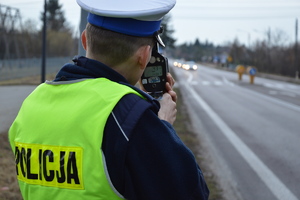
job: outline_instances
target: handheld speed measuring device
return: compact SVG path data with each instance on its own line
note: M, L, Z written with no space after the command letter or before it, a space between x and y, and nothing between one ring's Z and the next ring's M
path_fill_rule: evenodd
M160 99L165 91L165 87L167 79L166 77L169 70L168 67L168 62L167 58L158 52L158 45L155 45L155 46L152 51L152 55L150 60L146 67L144 72L141 78L141 81L145 90L153 97L157 99Z

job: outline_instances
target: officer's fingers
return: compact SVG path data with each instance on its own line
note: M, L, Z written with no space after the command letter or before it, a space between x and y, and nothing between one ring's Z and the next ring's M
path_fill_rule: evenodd
M167 82L166 85L166 91L167 93L172 90L172 88L169 82Z
M177 100L177 95L175 91L173 91L173 90L169 83L167 81L166 85L166 89L167 93L169 93L172 98L172 99L175 103Z
M173 87L174 83L175 85L175 80L174 79L170 73L167 73L167 82L169 82L171 87Z
M177 95L175 91L171 90L168 92L172 98L172 99L176 104L177 99Z

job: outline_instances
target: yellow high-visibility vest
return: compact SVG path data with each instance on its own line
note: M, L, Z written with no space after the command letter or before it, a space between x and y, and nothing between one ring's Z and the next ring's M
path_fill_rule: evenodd
M88 79L76 82L52 82L52 84L43 83L27 97L9 131L9 137L12 148L15 154L17 175L21 192L24 200L69 200L80 200L84 199L91 200L114 200L125 199L116 190L110 181L106 167L105 160L101 147L104 128L108 117L119 100L126 94L133 93L142 97L138 92L127 86L116 83L104 78Z

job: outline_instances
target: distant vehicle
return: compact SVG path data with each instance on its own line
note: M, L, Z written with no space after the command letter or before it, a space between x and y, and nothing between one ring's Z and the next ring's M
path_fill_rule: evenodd
M181 68L183 65L183 61L181 60L177 60L179 61L176 61L172 64L175 66Z
M186 63L182 65L182 68L186 70L197 70L198 68L198 67L194 61L190 61L186 62Z
M177 62L179 61L174 61L173 65L176 67L177 67L179 63Z

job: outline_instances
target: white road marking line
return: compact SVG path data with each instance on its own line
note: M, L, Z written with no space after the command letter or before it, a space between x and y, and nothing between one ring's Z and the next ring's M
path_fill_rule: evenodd
M221 86L219 85L223 85L223 82L219 81L214 81L214 85Z
M210 107L195 91L193 88L184 86L199 104L206 112L219 128L231 143L237 150L246 161L249 165L257 174L275 196L280 200L286 199L291 200L299 200L280 180L252 151L236 134Z
M189 73L189 75L187 81L189 83L191 83L193 79L193 74Z
M226 84L231 86L235 86L235 84L229 81L223 76L222 78L224 83L226 83Z
M272 102L278 105L283 106L290 109L295 111L300 112L300 106L290 103L288 103L279 99L272 97L270 97L270 96L259 93L243 87L238 86L243 90L245 91L243 92L247 92L251 94L252 95L258 96L258 98L260 98L270 102Z
M210 85L212 84L208 81L202 81L202 85Z
M297 87L292 85L276 84L266 83L261 84L265 87L276 89L278 89L291 92L292 93L297 93L298 91L297 92ZM293 96L294 98L294 95Z
M271 88L275 88L274 84L267 83L263 83L263 86L266 87Z
M295 90L296 88L297 90L297 87L293 85L286 85L287 88Z
M297 95L293 93L284 91L282 92L280 92L280 94L291 97L296 97Z

